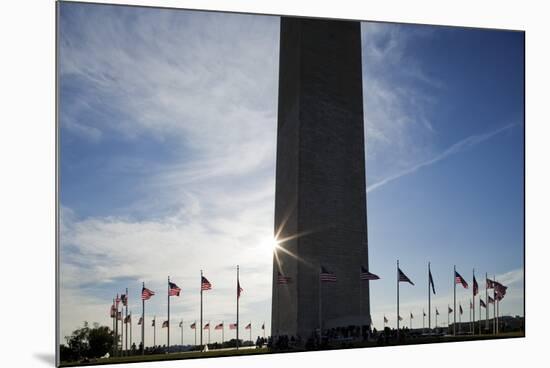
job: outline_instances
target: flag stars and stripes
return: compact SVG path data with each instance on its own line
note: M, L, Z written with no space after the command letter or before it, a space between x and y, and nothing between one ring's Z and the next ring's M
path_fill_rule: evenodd
M363 280L379 280L380 278L378 275L371 273L363 266L361 266L360 279Z
M455 272L455 284L460 284L466 289L468 289L468 284L464 278L456 271Z
M201 277L201 290L205 291L206 290L210 290L212 289L212 285L206 277L202 276Z
M242 293L245 290L240 286L240 282L238 279L237 284L237 298L240 298Z
M323 282L336 282L337 280L336 276L335 274L330 272L323 266L321 266L320 277L320 281Z
M142 288L141 299L144 300L149 300L154 294L155 296L155 292L145 287Z
M398 270L398 282L407 282L414 286L414 284L403 272L399 267Z
M290 283L291 279L290 277L285 276L280 272L278 272L277 280L277 284L280 285L282 285Z
M181 288L179 288L176 284L172 282L168 282L169 286L169 290L168 295L171 296L180 296Z

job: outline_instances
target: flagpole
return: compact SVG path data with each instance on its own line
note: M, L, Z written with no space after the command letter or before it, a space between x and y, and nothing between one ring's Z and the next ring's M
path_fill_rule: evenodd
M459 334L461 331L462 326L461 323L461 318L462 312L461 314L459 309ZM460 309L462 309L461 307L461 303L460 305ZM456 315L456 310L455 313Z
M475 269L473 269L472 275L473 273L472 288L472 292L473 296L472 303L472 322L473 320L472 329L472 335L476 334L475 333L475 285L477 282L477 280L475 280Z
M128 313L128 306L129 302L128 297L128 288L126 288L125 301L126 299L126 313L125 318L126 316L125 323L125 345L126 355L128 355Z
M453 335L457 336L456 335L456 266L454 266L453 280L454 290L454 308L453 313L454 317L453 328Z
M473 331L472 318L473 306L474 308L473 302L474 301L470 300L470 309L469 314L470 326L470 334L471 332L473 336Z
M202 284L203 272L204 271L200 270L201 276L200 299L200 328L201 332L200 337L200 344L202 350L203 342L203 291Z
M168 325L166 331L168 336L167 339L166 346L166 350L169 354L170 352L170 276L168 276L168 320Z
M495 286L494 281L496 281L496 277L497 276L493 275L493 334L496 335L497 331L497 309L496 311L497 303L497 292Z
M131 310L130 313L130 348L131 350L133 336L132 331L132 325Z
M115 356L116 348L116 338L115 325L117 313L116 310L114 314L112 313L115 305L115 300L113 297L113 303L111 309L111 313L113 316L113 349L112 353L114 357Z
M482 333L481 326L481 313L482 309L480 308L482 308L481 301L481 296L479 299L479 310L480 314L479 312L478 323L478 327L479 335L483 334Z
M320 274L318 275L319 281L319 309L319 342L321 345L322 341L322 284ZM322 272L321 268L319 272Z
M236 331L236 348L238 351L239 347L239 286L240 288L239 279L239 265L237 265L237 306Z
M123 354L124 332L124 328L122 315L123 313L123 306L122 304L120 315L121 315L120 332L121 337L120 340L120 348L119 355L122 356ZM117 319L117 325L118 323L118 317Z
M428 328L430 332L431 330L431 296L430 283L431 265L429 261L428 263Z
M399 339L399 260L397 260L397 336Z
M181 320L181 344L183 347L183 320Z
M497 282L497 278L496 275L493 275L493 280L495 283L493 283L493 296L494 294L493 301L494 299L493 306L493 321L495 325L495 335L498 334L498 319L497 308L498 304L497 299L497 289L495 284Z
M115 351L114 355L117 356L119 352L118 351L118 344L119 338L118 333L119 335L118 328L118 303L117 301L119 297L117 293L117 296L115 300L115 305L116 309L115 316Z
M425 320L426 318L425 311L423 308L423 333L425 333Z
M489 289L487 283L487 272L485 272L485 329L488 330L489 330L489 307L486 305L489 304Z
M450 315L449 311L450 307L448 303L448 331L450 334Z
M143 290L142 292L142 324L141 329L142 351L142 355L144 355L145 345L144 336L145 338L145 300L143 297ZM144 287L145 289L144 282L142 282L142 283L142 291Z

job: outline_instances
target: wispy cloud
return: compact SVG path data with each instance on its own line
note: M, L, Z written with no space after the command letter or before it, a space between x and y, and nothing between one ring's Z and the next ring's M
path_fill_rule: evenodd
M272 264L271 243L273 220L276 126L278 38L278 18L269 17L67 4L63 4L61 23L61 127L63 141L76 140L79 144L70 152L62 151L63 159L69 160L84 146L86 155L98 158L104 148L109 149L109 161L97 168L96 177L107 175L115 180L135 174L136 179L124 190L129 199L111 205L94 215L82 216L67 203L63 203L61 218L61 335L66 335L84 320L109 323L106 307L113 294L130 286L131 307L135 313L141 310L138 298L141 281L162 294L168 273L183 290L182 297L173 300L173 318L192 320L198 317L198 271L204 269L215 289L206 295L205 312L206 319L233 321L235 265L241 264L241 283L245 291L241 303L242 317L258 322L265 320L269 329L271 278L265 271ZM165 319L165 298L155 296L148 304L149 313ZM151 154L141 158L133 154L144 146L154 147ZM82 191L82 200L91 204L96 198L90 193ZM169 151L169 158L155 156L159 150ZM129 146L128 150L114 149L120 144ZM147 340L152 341L152 331L147 331ZM76 160L75 167L83 164Z
M486 141L499 134L509 130L518 125L519 124L512 123L499 128L493 131L477 135L470 136L454 144L442 152L432 158L414 165L393 175L387 177L367 187L367 192L370 192L404 176L412 174L421 169L439 162L450 156L464 151Z
M377 181L433 155L434 142L437 132L432 120L432 111L441 92L445 88L445 84L430 74L411 51L410 44L424 40L429 40L433 35L433 30L428 27L415 27L378 23L364 23L362 26L363 84L366 151L368 182Z

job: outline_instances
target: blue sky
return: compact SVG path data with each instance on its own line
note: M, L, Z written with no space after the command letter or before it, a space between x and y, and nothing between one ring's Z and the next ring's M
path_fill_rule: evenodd
M166 317L164 290L167 274L183 289L182 297L172 299L172 318L189 323L198 318L198 277L201 267L215 288L206 295L205 318L213 323L234 321L234 265L241 264L241 283L245 291L241 300L241 320L253 322L255 336L264 319L269 332L271 283L272 260L270 242L273 232L279 19L274 17L61 3L59 44L61 153L61 335L65 336L83 320L109 323L108 308L113 294L129 287L132 312L140 314L139 292L141 280L158 293L146 306L160 320ZM362 24L370 269L383 279L371 283L371 306L374 323L379 328L384 314L395 324L395 261L399 257L403 270L418 286L402 286L402 316L410 311L420 318L426 295L426 262L431 261L437 292L433 305L439 307L444 322L446 304L451 301L453 263L469 281L474 267L480 282L487 271L509 285L509 293L500 308L505 314L523 314L523 34L514 32L373 23ZM466 307L470 293L459 289L458 297ZM186 328L184 340L191 343L194 335ZM157 332L157 341L164 342L165 332ZM212 330L212 340L220 337Z

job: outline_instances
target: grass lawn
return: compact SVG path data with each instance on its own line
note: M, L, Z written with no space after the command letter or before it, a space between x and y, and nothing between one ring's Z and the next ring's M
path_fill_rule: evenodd
M263 354L274 352L266 348L257 349L251 348L242 349L213 350L206 352L186 352L165 354L143 355L138 355L127 357L119 357L100 359L89 363L67 362L61 362L61 366L66 367L74 366L93 365L157 361L217 357L237 356ZM394 342L387 345L380 345L373 341L369 342L356 343L328 348L327 350L347 348L379 347L386 346L424 344L433 343L486 340L525 337L524 332L512 332L508 333L502 333L498 335L473 335L429 337L423 337L413 338L399 344ZM305 351L303 350L292 350L295 351Z

